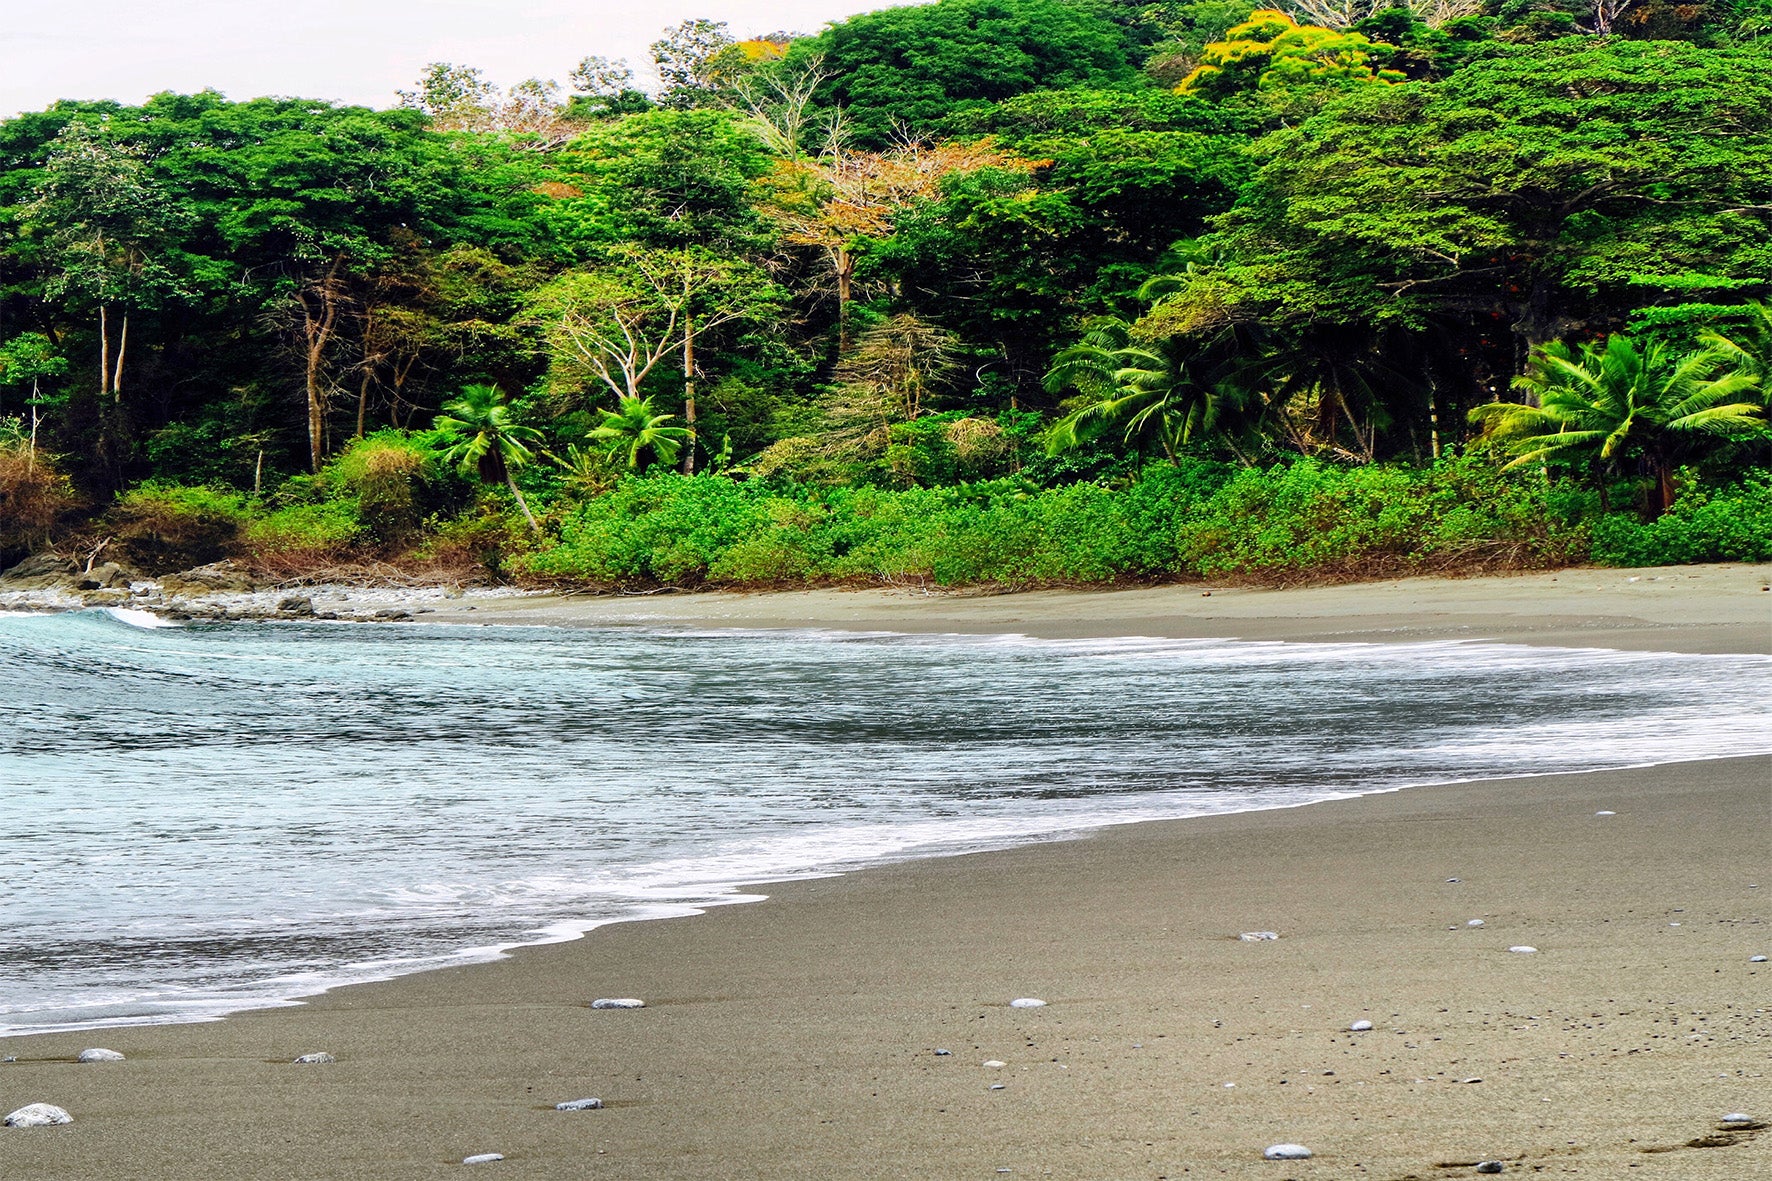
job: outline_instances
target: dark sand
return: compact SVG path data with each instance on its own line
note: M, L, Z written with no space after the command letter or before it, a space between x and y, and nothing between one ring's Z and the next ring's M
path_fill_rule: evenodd
M1507 1175L1747 1179L1772 1176L1772 1131L1719 1132L1724 1112L1772 1116L1772 966L1748 960L1772 952L1772 758L1756 758L1430 788L1288 810L1123 827L1071 842L909 864L767 888L771 901L690 918L601 928L579 942L523 950L508 960L341 990L302 1006L196 1025L15 1038L0 1044L0 1111L41 1100L69 1108L78 1122L62 1129L0 1130L0 1179L401 1178L457 1176L468 1153L505 1153L469 1176L638 1179L1059 1177L1456 1178L1482 1158L1507 1160ZM1483 635L1652 648L1765 652L1772 637L1772 593L1759 592L1764 567L1687 572L1567 574L1533 579L1214 595L1211 625L1262 638ZM1180 588L1092 595L844 604L796 623L875 627L932 606L943 631L1084 626L1160 635L1195 626ZM734 625L731 601L670 599L673 623ZM1265 1163L1261 1149L1282 1140L1313 1147L1309 1163ZM125 1052L122 1064L74 1065L72 1055L93 1044ZM597 996L645 996L641 1012L592 1012ZM608 1110L561 1115L553 1102L595 1095ZM339 1056L333 1066L292 1066L288 1059L321 1049ZM1168 612L1104 611L1142 595ZM1008 1008L1018 995L1049 1000L1040 1011ZM1237 942L1249 930L1278 931L1275 943Z

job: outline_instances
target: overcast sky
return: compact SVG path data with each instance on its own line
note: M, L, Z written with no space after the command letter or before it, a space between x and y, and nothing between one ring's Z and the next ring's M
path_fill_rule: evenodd
M567 85L568 70L586 54L628 58L640 75L651 69L647 47L664 28L695 16L727 21L738 38L773 31L815 32L830 20L891 5L895 0L699 0L634 3L617 0L68 0L27 2L9 4L0 22L0 117L42 108L59 98L118 100L135 104L155 92L217 89L235 100L265 95L311 97L381 106L393 105L397 87L410 87L428 62L445 61L480 67L500 85L538 75Z

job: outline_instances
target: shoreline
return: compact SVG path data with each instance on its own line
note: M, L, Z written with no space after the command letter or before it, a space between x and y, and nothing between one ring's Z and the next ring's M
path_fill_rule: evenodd
M176 594L151 581L129 589L79 593L56 589L20 590L0 584L0 610L36 612L108 608L147 611L172 622L216 622L274 620L578 627L803 628L919 634L1023 634L1034 638L1071 639L1120 637L1388 643L1465 640L1642 651L1772 654L1772 562L1636 568L1575 567L1552 571L1460 578L1433 576L1286 588L1196 583L992 593L865 588L624 594L491 588L331 585L206 591L184 582Z
M1772 654L1772 569L1772 563L1627 569L1591 568L1463 579L1424 577L1312 587L1271 589L1190 584L1102 590L1026 591L1000 595L926 594L900 590L819 590L636 596L547 595L514 597L480 604L441 603L422 622L580 627L623 626L762 629L806 627L838 630L973 634L1016 633L1049 640L1128 636L1263 641L1399 643L1450 640L1483 640L1544 646L1721 654Z
M1715 1126L1724 1111L1763 1112L1772 1021L1764 1002L1771 882L1762 839L1772 815L1772 756L1422 787L1289 808L1118 826L1073 840L891 865L768 887L768 904L720 907L693 918L611 924L576 941L523 948L506 959L338 989L300 1006L238 1014L220 1022L7 1038L0 1096L68 1106L74 1127L0 1134L0 1163L8 1177L227 1178L318 1177L441 1177L472 1152L499 1151L527 1177L701 1178L987 1176L999 1169L1074 1177L1280 1176L1258 1156L1266 1144L1293 1139L1317 1152L1286 1178L1467 1176L1478 1159L1504 1159L1508 1171L1738 1179L1772 1163L1772 1137ZM93 1043L122 1050L126 1063L74 1067L70 1056ZM639 1013L593 1012L587 1002L605 994L646 997ZM595 1095L602 1112L558 1113L551 1104ZM327 1067L290 1066L298 1053L336 1054ZM1274 943L1240 943L1239 930L1278 931ZM1042 1010L1011 1010L1014 995L1048 999Z
M0 1172L10 1178L393 1178L442 1176L472 1152L501 1152L522 1177L725 1178L1040 1175L1081 1177L1469 1175L1476 1159L1506 1159L1506 1171L1733 1179L1772 1166L1772 1135L1715 1126L1723 1111L1763 1112L1772 1028L1764 998L1771 941L1772 756L1421 786L1287 808L1128 824L992 852L918 858L768 887L768 905L721 905L696 917L612 923L569 942L525 945L499 960L337 988L297 1007L239 1012L220 1021L6 1038L0 1105L58 1102L76 1115L73 1128L0 1132ZM1644 651L1772 651L1772 599L1756 598L1762 566L1700 574L1702 596L1634 582L1548 592L1542 578L1472 613L1469 584L1384 584L1335 613L1323 599L1361 587L1251 593L1208 618L1184 611L1191 587L1054 596L1042 601L852 599L809 612L805 595L680 598L619 617L577 600L508 600L495 621L593 626L875 626L922 611L923 631L981 630L995 604L999 631L1072 633L1140 620L1156 628L1265 627L1254 639L1463 639L1550 644L1573 635ZM1260 1161L1261 1147L1284 1139L1314 1146L1317 1160L1283 1166ZM67 1059L90 1044L121 1049L129 1062L75 1067ZM640 1013L592 1013L593 997L646 996ZM568 1115L550 1105L595 1094L609 1109ZM295 1055L325 1050L340 1059L327 1067L291 1067ZM1030 1013L1007 1008L1008 998L1033 995L1053 1003ZM1239 943L1244 930L1278 930L1276 943ZM1524 607L1549 596L1557 626Z
M769 902L777 890L805 882L835 879L928 862L1001 853L1091 839L1122 829L1185 823L1226 817L1299 810L1415 791L1654 771L1728 761L1732 758L1772 760L1772 751L1735 756L1702 755L1575 770L1537 771L1459 779L1432 780L1359 790L1342 790L1316 799L1255 805L1213 812L1129 819L1107 818L985 842L971 848L937 848L790 872L780 876L735 881L693 901L638 903L639 912L597 920L564 920L532 930L537 937L468 948L427 963L340 980L309 991L230 1004L217 1002L187 1016L104 1018L92 1023L74 1021L42 1028L20 1027L0 1030L0 1050L17 1040L61 1035L92 1040L137 1029L155 1029L213 1023L248 1014L298 1008L340 991L495 963L536 948L579 942L607 927L693 918L721 908Z

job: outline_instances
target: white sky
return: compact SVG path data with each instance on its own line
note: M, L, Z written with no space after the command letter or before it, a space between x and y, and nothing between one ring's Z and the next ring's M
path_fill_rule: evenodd
M828 21L906 0L663 0L651 4L603 0L68 0L8 0L0 5L0 117L43 108L58 99L113 99L134 104L159 91L193 92L212 87L237 100L264 95L299 96L390 107L397 87L410 87L427 63L439 60L480 67L501 86L535 75L567 84L567 72L586 54L628 59L645 85L651 81L648 45L667 27L696 16L727 21L738 38L774 31L815 32Z

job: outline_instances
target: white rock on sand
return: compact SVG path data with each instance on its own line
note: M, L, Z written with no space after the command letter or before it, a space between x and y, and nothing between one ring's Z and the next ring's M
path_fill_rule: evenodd
M555 1104L555 1110L562 1112L571 1112L602 1109L604 1105L600 1098L584 1098Z
M1302 1145L1286 1143L1269 1146L1264 1152L1264 1159L1273 1160L1299 1160L1310 1159L1313 1155L1310 1149Z
M1374 1027L1372 1021L1363 1019L1354 1022L1349 1026L1349 1030L1353 1032L1362 1032L1371 1031Z
M1515 945L1508 948L1508 952L1516 954L1537 954L1538 948L1528 945Z
M104 1048L89 1048L80 1052L76 1060L81 1063L112 1062L125 1061L125 1055L113 1050Z
M1238 939L1244 942L1261 942L1278 940L1279 936L1276 932L1268 931L1252 931L1239 934Z
M1009 1003L1010 1007L1020 1009L1030 1009L1044 1007L1048 1004L1042 999L1027 997L1013 999Z
M645 1008L645 1002L638 998L599 998L592 1001L590 1008L598 1010L635 1009Z
M336 1058L328 1052L316 1052L301 1055L293 1060L293 1064L330 1064L336 1062Z
M504 1155L497 1153L482 1153L468 1156L463 1159L462 1164L469 1165L488 1163L505 1160Z
M65 1109L46 1103L33 1103L9 1113L4 1120L5 1127L24 1128L50 1126L69 1124L73 1122L71 1115Z

